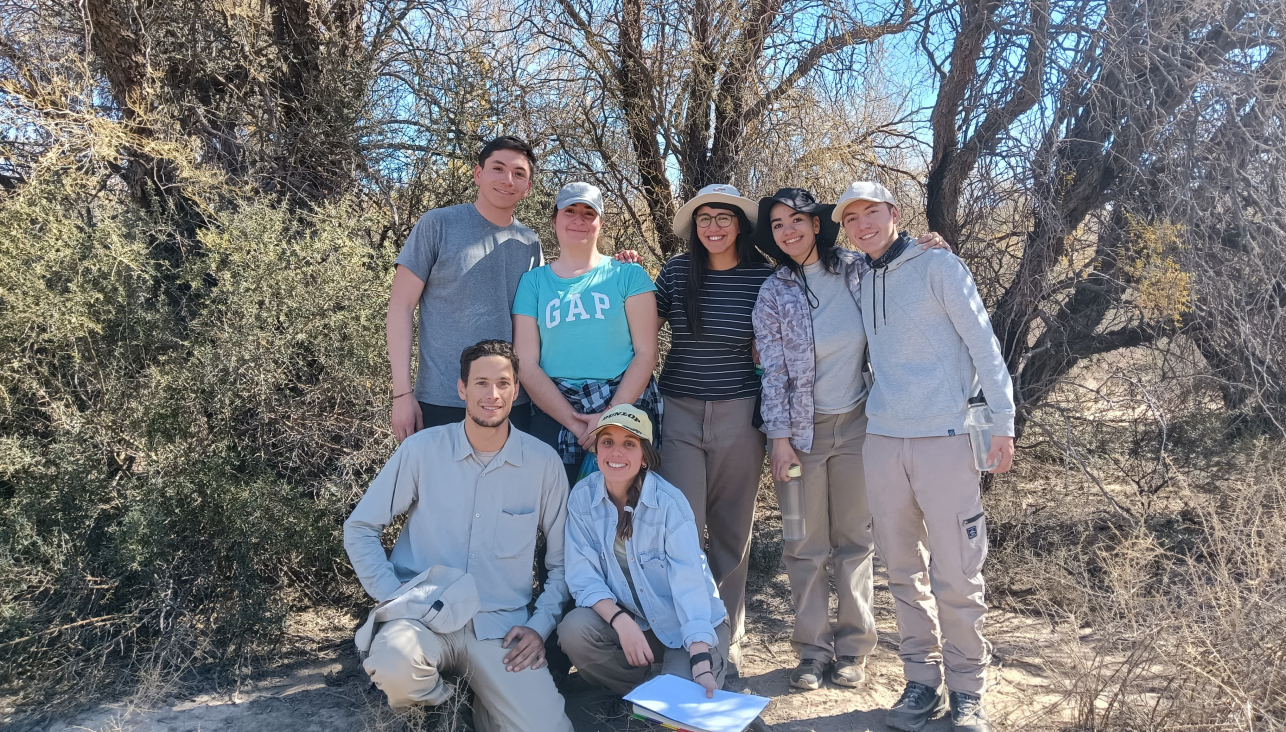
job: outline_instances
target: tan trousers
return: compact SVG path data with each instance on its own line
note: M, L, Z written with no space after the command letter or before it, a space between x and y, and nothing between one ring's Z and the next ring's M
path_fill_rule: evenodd
M873 540L862 458L867 419L862 405L845 415L815 415L814 437L810 453L796 452L801 464L804 488L805 539L784 544L783 552L795 608L795 622L791 643L801 658L828 662L837 656L867 657L875 648L877 639L873 609ZM829 559L838 597L837 621L833 630L829 618ZM779 498L782 484L777 484Z
M501 639L477 640L471 623L451 634L437 634L415 620L394 620L382 625L374 637L370 652L363 665L372 680L387 696L391 707L402 708L416 704L439 705L450 697L453 690L440 675L440 671L464 674L475 693L474 719L479 732L572 732L573 728L564 710L564 700L556 689L548 667L512 672L505 671L503 660L509 651L503 648Z
M558 642L584 680L602 686L616 694L624 695L649 678L651 666L633 667L627 660L616 631L593 608L577 607L567 613L558 627ZM644 632L656 660L662 667L660 672L692 680L689 652L683 648L670 648L661 643L651 630ZM725 679L730 638L729 626L726 620L715 627L719 646L710 648L712 671L715 677L717 688L722 688Z
M765 435L750 425L756 399L711 401L665 396L665 439L660 475L684 492L695 515L699 537L708 533L707 562L728 612L733 641L739 641L744 634L745 590L756 496L765 454Z
M979 487L979 473L974 467L968 435L903 439L869 434L864 451L867 481L879 552L888 567L890 590L894 597L901 640L900 651L906 678L937 688L944 680L949 690L981 695L985 688L985 674L992 648L981 633L987 609L981 570L987 554L987 534Z

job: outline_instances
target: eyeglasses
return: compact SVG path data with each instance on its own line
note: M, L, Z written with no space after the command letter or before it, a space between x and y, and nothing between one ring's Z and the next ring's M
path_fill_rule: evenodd
M700 214L694 217L694 221L697 227L702 229L707 228L713 223L717 223L719 227L726 228L732 225L737 218L731 214L721 214L713 216L706 214Z

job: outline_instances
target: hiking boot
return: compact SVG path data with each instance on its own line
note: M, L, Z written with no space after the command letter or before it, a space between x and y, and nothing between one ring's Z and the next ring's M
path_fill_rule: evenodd
M827 664L819 659L803 659L797 667L789 673L790 687L807 690L817 690L821 685Z
M949 692L952 728L962 732L991 732L990 724L982 705L982 697L962 692L953 692Z
M919 732L929 721L945 714L948 709L947 695L940 688L936 689L917 682L909 681L899 699L886 715L886 725L907 732Z
M865 679L864 665L865 657L847 656L839 656L831 672L831 681L837 685L850 688L859 686Z

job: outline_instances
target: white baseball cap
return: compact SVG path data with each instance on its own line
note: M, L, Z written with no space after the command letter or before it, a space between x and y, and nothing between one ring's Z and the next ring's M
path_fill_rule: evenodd
M842 223L842 215L849 204L855 201L866 201L883 202L894 206L898 205L890 191L880 183L872 181L858 181L851 184L841 196L832 213L833 220L838 223Z

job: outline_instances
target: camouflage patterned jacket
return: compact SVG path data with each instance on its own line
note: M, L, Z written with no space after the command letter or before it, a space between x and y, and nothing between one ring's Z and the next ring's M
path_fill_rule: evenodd
M811 452L814 418L814 385L816 370L811 310L800 283L788 268L779 266L761 287L752 317L763 374L761 415L764 423L762 429L769 439L787 437L796 450ZM840 268L853 299L860 304L861 278L870 269L863 254L839 248Z

